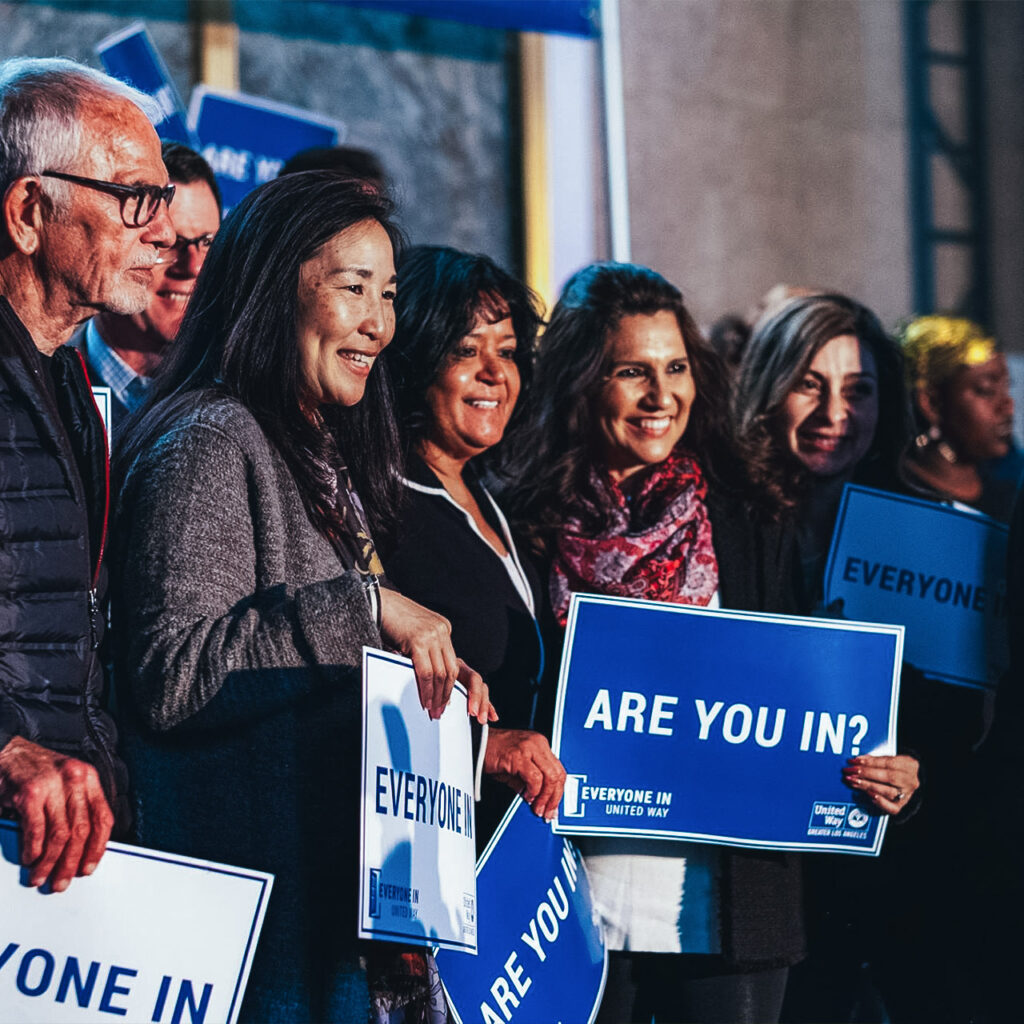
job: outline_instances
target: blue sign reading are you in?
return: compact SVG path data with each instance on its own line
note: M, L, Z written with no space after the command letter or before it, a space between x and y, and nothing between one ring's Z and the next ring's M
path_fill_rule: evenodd
M479 940L475 959L440 950L436 961L455 1021L459 1024L554 1024L574 1022L589 1024L595 1019L605 984L607 958L600 918L592 902L588 880L576 849L517 798L509 809L477 864L477 888L480 916Z
M842 782L841 769L851 755L894 753L902 627L693 608L679 605L575 594L571 599L552 744L569 775L556 829L562 833L660 837L764 848L878 854L887 822Z

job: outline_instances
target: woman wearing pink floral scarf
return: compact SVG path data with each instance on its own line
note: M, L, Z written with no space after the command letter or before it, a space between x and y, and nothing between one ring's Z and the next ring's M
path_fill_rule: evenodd
M719 358L702 338L677 289L654 271L638 266L608 263L589 265L568 281L543 337L522 428L507 447L517 454L506 470L517 487L512 507L550 566L549 583L554 610L564 626L570 591L582 591L705 606L781 612L793 611L790 544L783 530L758 510L734 452L727 425L727 379ZM789 966L804 956L798 860L794 855L670 841L591 838L581 844L612 956L600 1021L777 1021Z

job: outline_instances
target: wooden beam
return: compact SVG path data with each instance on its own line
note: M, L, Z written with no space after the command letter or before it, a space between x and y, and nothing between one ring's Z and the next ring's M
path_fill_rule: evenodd
M197 81L213 88L238 91L239 87L239 31L234 19L232 0L190 0L189 10L193 31L194 74Z

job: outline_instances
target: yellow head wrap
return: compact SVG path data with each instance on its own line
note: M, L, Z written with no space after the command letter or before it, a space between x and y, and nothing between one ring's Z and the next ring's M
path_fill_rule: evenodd
M997 354L996 341L985 334L977 324L967 319L940 315L916 317L902 329L900 339L905 357L908 383L912 388L924 389L937 386L953 375L959 367L983 365Z

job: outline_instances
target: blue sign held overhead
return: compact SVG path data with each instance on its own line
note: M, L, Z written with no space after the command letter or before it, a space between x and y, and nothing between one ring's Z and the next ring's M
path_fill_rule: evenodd
M179 141L195 148L198 143L186 124L184 106L174 86L167 68L151 39L143 23L137 22L122 31L104 38L95 48L108 74L133 86L153 98L162 110L163 118L154 125L161 139Z
M221 190L226 211L257 186L276 177L287 159L305 148L334 146L342 139L345 130L341 124L297 108L238 93L215 90L198 85L193 91L189 112L189 125L200 140L202 154L214 170Z
M979 513L848 484L842 498L825 575L825 602L843 601L843 615L857 620L896 623L906 626L905 659L929 677L959 685L994 688L1009 665L1006 599L1007 526Z
M594 1021L604 988L608 960L599 915L593 907L588 880L575 848L564 838L554 835L549 824L535 817L521 799L516 798L477 864L477 890L480 920L477 957L473 959L439 950L436 961L456 1024L552 1024Z
M841 769L851 755L894 753L903 627L705 609L626 599L574 594L571 600L557 702L553 747L569 773L556 832L669 838L761 848L878 854L887 822L842 783Z

